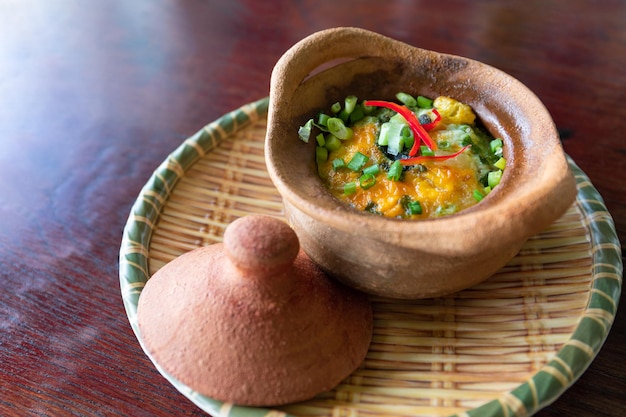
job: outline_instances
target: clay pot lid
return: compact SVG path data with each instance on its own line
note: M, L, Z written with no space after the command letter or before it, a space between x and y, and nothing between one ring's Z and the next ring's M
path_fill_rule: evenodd
M173 260L162 268L147 282L138 302L138 321L142 342L154 361L168 373L195 391L217 400L252 406L278 405L304 400L331 389L358 367L366 355L372 335L372 312L370 303L365 296L328 278L300 249L297 236L285 222L266 216L248 216L235 221L227 229L222 243L196 249Z

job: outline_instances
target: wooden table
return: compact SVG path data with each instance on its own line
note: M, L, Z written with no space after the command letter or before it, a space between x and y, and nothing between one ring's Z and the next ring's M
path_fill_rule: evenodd
M186 0L24 1L0 0L0 358L0 416L134 416L205 415L161 377L142 351L128 323L118 289L118 254L122 231L131 206L150 174L181 141L228 111L268 95L269 75L276 60L288 47L313 31L336 26L361 26L424 48L471 57L499 68L521 80L543 100L562 133L565 150L587 174L606 202L622 242L626 240L626 2L607 0L600 5L582 1L545 2L532 0L505 6L504 2L314 1ZM626 411L626 318L622 307L603 349L579 381L537 416L619 416Z

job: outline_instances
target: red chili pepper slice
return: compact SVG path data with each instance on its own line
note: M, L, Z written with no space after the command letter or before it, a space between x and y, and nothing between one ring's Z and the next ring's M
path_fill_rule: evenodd
M404 159L400 159L400 163L405 166L410 165L414 165L422 163L422 162L436 160L440 161L450 159L456 157L472 145L466 145L458 151L452 154L447 155L443 155L425 156L424 155L411 158Z
M433 151L437 150L437 145L428 134L424 127L420 124L418 119L414 113L407 107L393 102L374 100L368 100L363 103L367 106L385 107L397 112L405 118L414 134L414 142L409 154L410 157L416 156L420 146L420 141L424 143L429 149Z

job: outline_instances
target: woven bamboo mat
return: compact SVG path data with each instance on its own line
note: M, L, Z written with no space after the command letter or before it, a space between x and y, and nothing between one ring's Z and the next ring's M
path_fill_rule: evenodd
M362 366L336 388L309 401L266 411L224 404L202 397L163 373L179 390L207 412L223 416L269 415L324 416L471 416L530 415L553 400L577 379L596 354L610 329L621 290L621 258L610 215L589 205L602 203L584 175L579 174L579 188L588 185L592 190L591 200L579 192L579 198L563 216L545 231L529 240L514 259L498 273L482 284L446 297L414 301L394 300L373 297L375 328L369 352ZM188 250L221 241L225 227L236 218L254 213L282 217L281 199L269 178L265 166L263 151L266 122L263 101L228 116L228 124L212 124L186 142L185 149L194 155L173 154L160 168L141 194L142 206L131 215L127 229L139 226L139 232L150 232L149 243L126 237L121 252L122 291L131 323L136 332L135 313L136 301L146 279L166 263ZM128 269L142 268L146 277L133 280L122 273Z

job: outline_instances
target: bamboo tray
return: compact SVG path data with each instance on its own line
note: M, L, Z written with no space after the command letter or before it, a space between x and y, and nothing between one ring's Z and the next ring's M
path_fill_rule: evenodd
M276 416L451 416L466 417L529 416L549 404L577 380L599 351L613 323L621 290L622 270L621 251L612 220L601 198L584 173L570 160L578 185L577 200L567 212L548 229L528 241L518 255L496 275L478 286L446 297L414 301L399 301L373 297L375 326L372 344L363 365L333 390L308 401L271 410L243 407L217 401L194 392L155 365L168 381L205 412L221 417ZM170 260L191 249L221 241L224 229L233 219L253 213L282 217L281 199L266 173L263 150L268 98L244 106L208 125L187 140L158 167L136 200L124 230L120 252L120 281L122 296L130 323L140 343L141 338L136 321L136 305L143 286L152 274Z

